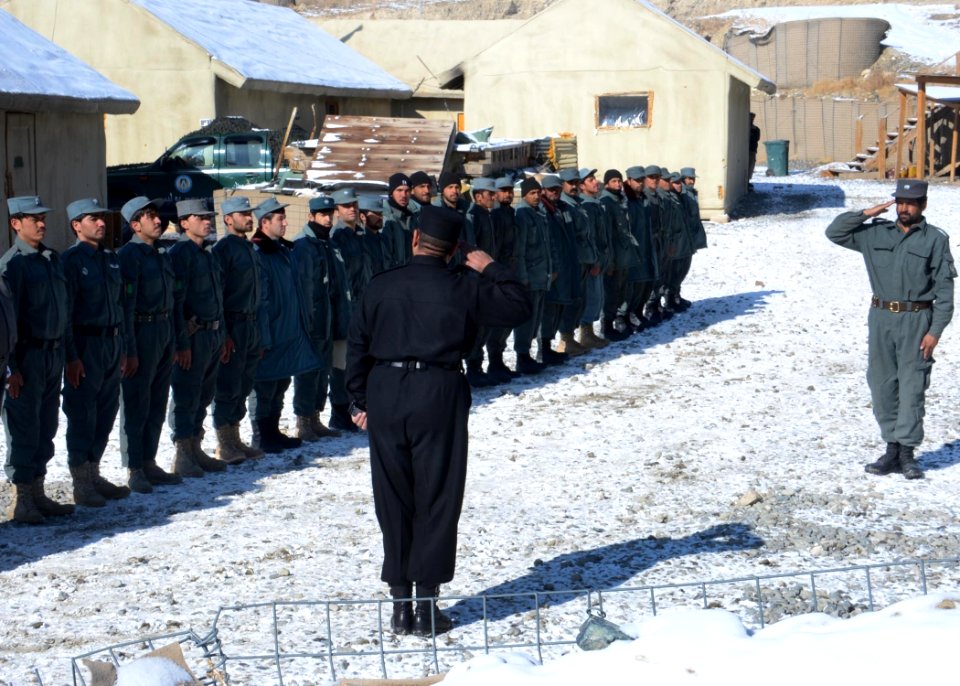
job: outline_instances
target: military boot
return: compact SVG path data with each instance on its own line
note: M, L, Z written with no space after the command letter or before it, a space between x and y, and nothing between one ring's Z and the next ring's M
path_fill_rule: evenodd
M165 471L156 464L155 460L145 461L142 471L151 485L176 485L182 483L182 477L175 473L170 473Z
M516 371L525 375L536 375L543 371L546 367L546 365L536 362L528 353L517 353L516 360Z
M57 516L65 516L73 513L75 509L74 505L70 504L61 504L51 499L45 494L44 487L45 476L39 476L31 483L31 494L35 505L42 515L46 517Z
M504 362L502 353L488 353L489 357L489 361L487 369L487 375L495 379L500 383L506 383L521 375L509 369Z
M300 439L292 438L280 432L279 427L279 417L269 417L257 421L259 436L259 446L266 454L277 454L285 450L292 448L299 447L301 443Z
M355 433L359 431L358 427L354 424L350 415L348 404L332 404L330 420L329 424L330 428L347 433Z
M603 334L606 339L611 342L620 342L626 339L629 334L624 334L616 330L613 321L605 319L603 323Z
M244 453L247 459L259 459L265 457L265 452L259 448L246 444L241 440L239 423L229 427L232 437L234 445L237 449ZM256 423L253 423L254 433L256 435ZM255 436L252 438L255 440Z
M233 426L227 425L216 428L217 439L218 445L215 454L216 458L226 464L235 464L246 460L247 456L237 443L239 437L235 434Z
M314 433L320 438L331 437L337 437L342 436L340 432L329 428L325 426L320 417L320 411L316 412L310 417L311 427Z
M876 475L888 475L888 474L901 471L900 458L901 445L896 442L887 443L887 447L885 452L879 459L872 463L867 464L864 468L865 472Z
M686 311L692 304L692 302L682 297L679 291L673 294L673 305L674 309L680 312Z
M642 307L642 315L647 325L651 327L660 324L663 320L660 309L659 302L659 298L654 292Z
M539 339L539 346L541 359L544 364L556 366L564 364L569 361L569 355L553 350L551 346L551 341L544 339Z
M69 469L73 483L73 495L74 501L77 506L91 507L102 507L106 505L106 500L95 490L90 473L90 463L85 463L78 466L71 466Z
M27 484L14 484L14 498L8 510L8 516L12 521L29 524L40 524L45 522L45 518L36 505L33 499L31 485Z
M899 452L899 466L905 478L911 480L924 478L924 473L919 467L915 460L915 448L901 445Z
M192 438L185 438L174 441L176 451L174 461L173 470L174 474L183 478L200 478L204 476L204 471L194 461L192 445Z
M411 633L413 622L413 602L409 600L412 596L412 586L390 586L391 597L394 598L393 607L393 611L391 619L391 630L396 635L406 635Z
M472 361L467 364L465 376L470 386L474 388L487 387L493 385L492 380L482 371L482 362Z
M557 352L566 354L571 357L579 356L588 352L588 349L575 340L572 332L570 333L561 333L560 336L561 340L557 347Z
M603 338L596 335L592 324L587 325L581 325L580 330L580 339L581 345L590 346L597 348L606 348L611 342Z
M197 435L190 440L193 462L205 472L224 472L227 468L227 462L212 457L203 451L202 446L202 435Z
M128 477L128 486L131 491L142 494L148 494L153 492L153 487L150 481L147 477L143 469L130 469Z
M276 416L271 419L271 425L275 433L275 440L279 441L284 450L296 448L300 447L304 441L296 437L289 436L281 431L279 427L280 417Z
M112 483L100 475L100 462L89 462L89 468L91 477L91 481L95 490L102 496L108 500L119 500L127 497L131 494L131 489L125 486L119 486Z
M423 588L418 584L416 591L417 600L415 605L411 632L415 635L428 637L443 634L453 629L453 622L447 615L443 614L437 606L435 599L438 593L438 587Z
M313 443L320 440L320 437L313 431L311 417L298 415L296 419L297 435L301 441Z

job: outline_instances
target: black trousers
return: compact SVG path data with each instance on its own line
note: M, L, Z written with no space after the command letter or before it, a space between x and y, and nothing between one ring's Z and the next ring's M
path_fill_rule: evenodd
M469 386L462 373L440 369L409 370L376 366L369 375L367 401L372 481L376 514L383 536L384 558L381 579L392 587L413 583L429 588L449 581L454 577L457 540L457 529L463 501L468 451L468 416L472 400Z

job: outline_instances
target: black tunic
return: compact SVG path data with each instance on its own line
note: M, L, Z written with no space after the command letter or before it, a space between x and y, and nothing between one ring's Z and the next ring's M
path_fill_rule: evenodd
M460 372L460 363L473 346L479 327L514 327L529 318L532 308L523 286L506 266L492 262L481 276L465 267L449 269L443 259L415 255L408 265L381 273L371 281L352 319L348 338L347 389L356 404L367 409L375 508L385 544L381 579L393 587L413 582L428 588L452 580L454 572L458 521L462 504L467 460L467 422L471 399L470 387ZM427 368L397 368L381 362L411 361Z

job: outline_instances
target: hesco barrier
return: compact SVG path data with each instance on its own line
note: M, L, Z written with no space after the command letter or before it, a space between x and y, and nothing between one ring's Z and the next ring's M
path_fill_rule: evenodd
M808 87L820 81L859 76L866 69L870 68L879 57L883 49L881 41L891 27L887 21L873 18L828 18L787 22L776 25L763 34L749 32L725 36L724 49L736 58L775 82L779 89Z
M688 608L725 609L737 615L748 627L761 628L786 616L820 611L843 617L880 609L908 597L935 592L954 592L960 589L960 558L929 560L924 559L704 581L625 587L602 590L561 590L477 596L444 596L439 600L458 622L452 633L432 638L394 637L388 630L391 604L389 599L303 601L295 600L239 604L219 609L208 632L201 635L190 630L126 641L72 658L73 686L89 686L82 659L108 660L117 666L169 643L179 643L187 663L204 686L311 684L326 683L343 678L417 678L440 673L473 656L498 651L526 651L542 662L572 651L579 626L591 613L622 623L656 615L664 609Z
M775 96L754 95L751 99L751 111L756 114L755 124L761 128L761 141L781 139L789 141L791 159L817 163L852 160L859 151L855 145L857 120L862 117L862 146L873 146L878 137L879 119L887 117L887 130L894 131L897 127L899 106L896 102L867 102L850 99L829 97ZM763 144L758 149L758 162L767 161Z

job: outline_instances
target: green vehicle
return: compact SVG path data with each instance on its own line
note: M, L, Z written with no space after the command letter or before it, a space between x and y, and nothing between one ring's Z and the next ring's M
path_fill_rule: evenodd
M163 219L172 219L175 213L175 201L191 198L211 198L217 189L267 182L273 178L275 159L271 144L277 135L268 129L230 133L196 133L185 136L152 163L113 166L107 169L108 202L110 209L118 209L128 200L139 195L166 201L160 211Z

